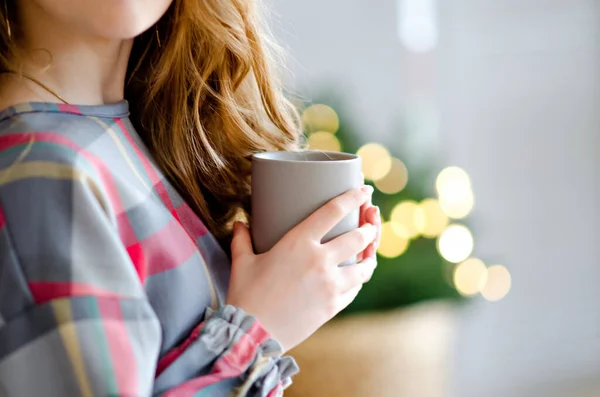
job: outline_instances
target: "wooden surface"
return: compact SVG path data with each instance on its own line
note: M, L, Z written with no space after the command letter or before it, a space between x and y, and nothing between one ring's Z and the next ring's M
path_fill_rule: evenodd
M285 397L366 397L441 397L447 395L447 374L451 358L451 350L455 326L455 309L446 303L428 303L398 311L352 316L331 322L290 353L298 361L301 371L294 379L294 383L285 393Z

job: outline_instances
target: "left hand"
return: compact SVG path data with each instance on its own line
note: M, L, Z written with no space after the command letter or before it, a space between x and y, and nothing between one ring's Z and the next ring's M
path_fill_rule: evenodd
M372 258L376 259L376 251L379 245L381 236L381 219L379 207L373 205L370 199L369 201L364 204L360 207L359 226L360 227L367 223L374 225L377 229L377 236L374 242L371 243L363 252L359 253L357 258L358 262L368 258Z

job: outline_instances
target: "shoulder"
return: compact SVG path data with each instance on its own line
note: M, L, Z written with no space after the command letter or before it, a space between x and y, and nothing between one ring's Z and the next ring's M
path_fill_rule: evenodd
M78 155L85 154L86 149L98 139L106 129L105 125L95 118L78 116L71 113L62 112L28 111L27 107L31 104L21 104L3 111L0 115L0 154L4 156L27 147L47 156L73 162L77 159ZM40 105L49 106L52 104L39 104Z
M0 119L0 205L5 212L10 211L14 218L23 220L45 208L44 213L56 213L67 204L72 207L76 195L79 203L96 208L112 219L110 200L103 182L108 171L100 159L88 153L86 147L98 132L86 117L61 117L62 113L51 114L30 112L17 114Z
M85 177L101 185L102 173L106 171L101 159L91 154L88 149L104 131L103 126L88 117L75 117L71 114L39 112L26 112L21 109L13 114L4 111L0 120L0 182L0 186L6 184L10 180L42 177L63 179L72 178L76 180Z

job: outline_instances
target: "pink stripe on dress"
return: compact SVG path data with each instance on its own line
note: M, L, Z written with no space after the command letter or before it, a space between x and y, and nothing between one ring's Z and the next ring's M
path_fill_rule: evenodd
M92 285L69 282L29 282L28 285L30 291L36 303L41 304L52 300L80 296L88 296L112 298L122 298L120 295L110 291L102 289Z
M117 387L119 395L128 396L134 396L138 395L138 364L135 358L131 341L128 334L119 301L115 300L99 300L98 305L101 316L104 320L103 325L109 349L109 353L117 383Z
M57 105L58 109L62 112L77 114L81 115L82 113L78 106L74 105L60 103L58 104Z
M140 242L143 251L145 256L152 259L147 262L147 275L150 276L180 266L198 252L197 247L186 232L175 219L171 219L165 227Z
M200 378L196 378L182 384L170 390L164 397L191 397L200 390L206 387L224 380L235 378L241 375L248 367L256 355L259 348L269 337L269 335L256 320L252 325L248 331L233 345L231 349L214 364L213 368L213 372Z

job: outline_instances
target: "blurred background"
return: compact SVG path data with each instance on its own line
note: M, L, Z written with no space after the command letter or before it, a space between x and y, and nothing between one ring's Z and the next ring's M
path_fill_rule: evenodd
M600 0L272 0L272 29L289 54L287 84L297 96L310 148L360 153L366 178L376 189L373 201L381 207L384 224L377 273L349 309L292 352L303 370L285 396L502 397L600 397L600 277L599 230L600 172Z

